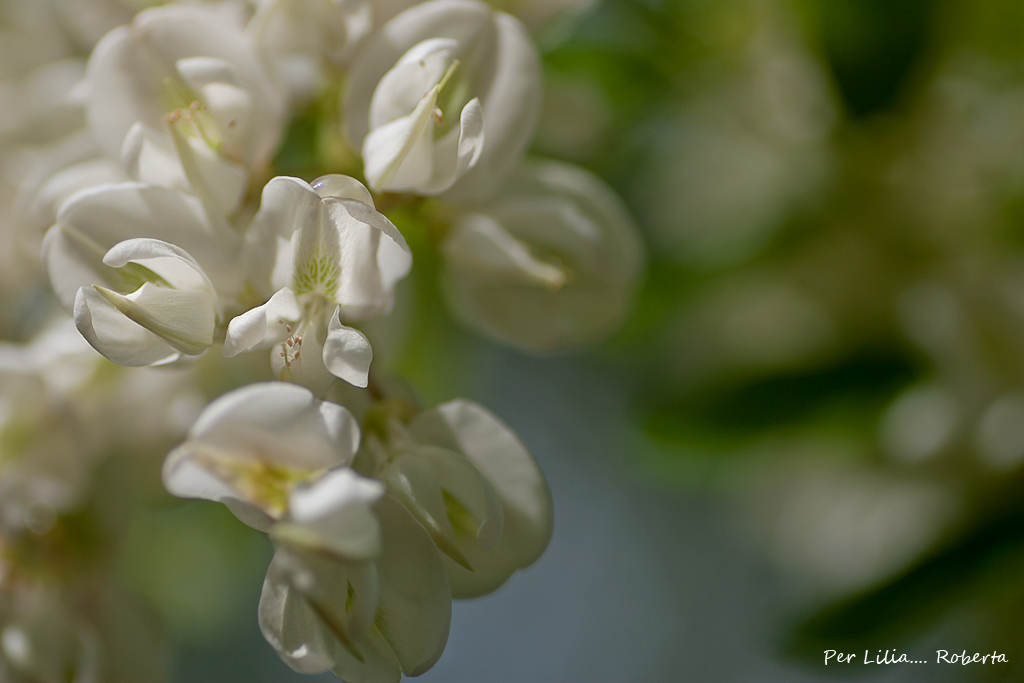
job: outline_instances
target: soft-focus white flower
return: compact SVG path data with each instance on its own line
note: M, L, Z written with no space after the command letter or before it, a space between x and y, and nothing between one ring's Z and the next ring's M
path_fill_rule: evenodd
M369 415L367 425L368 432L357 465L385 483L389 493L403 503L428 532L442 553L454 598L474 597L495 591L517 570L535 563L546 548L552 534L553 512L550 492L541 470L511 429L484 408L467 400L455 400L419 414L405 424L393 417Z
M199 6L170 5L141 12L130 24L111 31L100 41L90 58L86 72L88 124L107 157L132 157L146 153L174 161L168 153L174 133L179 154L193 148L200 164L205 159L208 173L212 155L241 166L243 170L261 171L267 167L280 139L286 106L285 97L240 23L230 19L225 13ZM126 141L136 123L150 129ZM153 142L154 135L165 137L162 143ZM154 178L144 177L139 179L154 183ZM194 180L186 165L184 173ZM151 142L148 151L143 143Z
M68 680L68 672L74 672L74 683L97 683L101 681L102 660L101 645L95 628L68 609L65 599L52 589L26 589L0 595L0 675L5 682Z
M451 596L445 571L432 540L414 518L377 483L348 469L361 439L356 421L343 406L317 400L309 390L287 383L262 383L236 390L212 403L193 426L185 443L170 453L164 465L164 484L173 495L222 501L240 520L269 533L279 548L269 570L260 603L259 623L268 641L291 667L306 674L332 670L346 680L397 681L403 672L412 675L424 672L437 660L446 644L451 613Z
M331 469L350 464L358 447L360 436L358 423L342 405L318 401L309 390L289 383L271 382L253 384L224 395L209 405L192 427L185 442L169 454L164 464L163 477L166 488L175 495L223 502L240 520L265 532L286 513L291 492L300 484L314 481Z
M378 488L373 509L369 495L343 505L306 504L301 498L320 498L331 487L337 500L339 490L361 486L366 490L372 484L345 470L341 487L325 481L293 496L292 516L296 519L304 506L310 508L292 523L291 538L271 533L281 546L268 571L259 606L259 623L265 637L289 666L302 673L313 674L329 670L345 681L388 683L399 681L403 673L414 677L430 669L444 651L451 618L451 596L444 567L429 535L401 504ZM352 506L373 517L379 526L379 552L369 557L352 556L333 550L325 552L339 531L348 531Z
M532 136L539 115L541 88L539 56L526 30L519 21L476 0L433 0L405 11L386 24L359 53L351 68L344 104L348 137L354 146L362 150L368 179L373 189L435 194L448 190L452 198L479 198L493 191L521 155Z
M274 63L278 75L293 94L303 98L313 94L323 79L323 66L325 62L337 66L344 65L362 39L368 35L372 27L372 12L368 0L254 0L256 11L246 29L259 49Z
M75 329L58 325L38 336L29 344L0 343L0 526L7 529L44 532L55 522L57 515L75 508L87 493L91 469L102 452L102 442L74 400L103 360L91 350Z
M261 207L247 235L246 255L252 289L267 302L233 319L228 327L224 353L229 357L250 349L273 347L272 358L277 376L304 384L318 393L325 391L336 376L359 386L366 386L372 351L363 333L343 324L340 320L360 320L387 312L392 307L394 286L411 268L411 253L399 231L375 209L369 192L357 181L346 176L334 175L321 177L311 185L297 178L275 177L264 189Z
M452 305L465 321L511 344L531 349L552 349L596 340L615 328L629 308L643 265L643 252L638 230L622 202L604 183L582 169L560 163L548 162L524 165L511 176L495 199L462 214L443 244L447 288Z
M183 355L198 355L212 344L221 309L220 293L235 294L240 286L239 239L218 215L212 214L200 200L172 190L128 182L82 191L66 203L43 243L43 259L53 288L66 311L73 314L80 331L100 353L123 365L149 365L170 362Z

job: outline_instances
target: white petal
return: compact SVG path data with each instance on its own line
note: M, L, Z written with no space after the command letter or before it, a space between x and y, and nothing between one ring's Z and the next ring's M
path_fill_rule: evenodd
M321 200L318 194L305 182L297 178L279 176L271 179L263 189L260 208L250 225L246 238L244 259L248 276L259 294L268 298L275 292L285 287L291 287L294 273L294 248L292 244L293 235L305 225L319 221Z
M229 62L223 59L202 56L178 59L175 64L176 70L191 87L198 90L212 83L221 83L237 87L241 85L237 69Z
M383 553L376 562L380 587L378 618L384 621L383 633L406 674L416 677L431 668L441 655L447 642L451 617L451 596L446 575L438 553L428 534L396 500L385 494L376 506L383 534ZM337 666L334 672L342 674Z
M460 44L469 44L488 30L488 25L494 15L491 9L484 4L473 0L437 0L410 8L387 23L360 51L350 69L345 97L345 111L352 114L346 116L345 124L349 139L358 150L371 129L369 111L375 90L382 79L408 50L425 40L437 38L450 39Z
M368 375L373 353L370 342L362 332L344 325L339 320L340 306L331 317L322 354L324 364L331 374L358 387L366 387L368 383Z
M435 86L410 114L375 128L367 136L362 147L362 154L365 165L364 171L371 188L376 191L413 191L430 181L434 173L432 144L434 113L439 89Z
M382 77L374 92L370 105L370 128L376 128L409 115L442 79L449 68L459 47L458 42L450 39L435 38L422 41L409 49L398 61L392 69Z
M230 216L237 210L244 197L249 177L248 169L241 164L232 161L210 147L206 141L192 137L187 137L175 126L170 126L171 136L181 168L187 180L185 190L207 201L223 215Z
M394 287L410 270L412 262L411 251L401 234L390 221L370 207L357 201L326 199L324 203L330 219L339 231L339 249L341 280L335 301L341 305L342 316L348 320L359 320L389 312L393 302Z
M277 177L264 188L262 204L246 238L246 265L254 286L260 294L268 297L282 287L291 287L298 296L312 291L322 294L341 306L345 320L358 320L387 312L392 305L394 285L408 273L411 263L411 253L404 239L394 225L361 198L359 189L347 182L345 188L333 184L330 189L358 195L355 199L328 196L323 198L308 184L296 178Z
M97 139L107 156L118 159L127 132L135 123L140 121L154 127L158 125L164 112L157 97L146 98L146 91L137 85L158 81L163 67L148 51L138 49L132 40L129 27L121 26L108 33L94 48L87 67L88 92L87 115L90 130Z
M310 184L314 191L322 198L333 197L339 199L350 199L357 200L375 209L374 201L371 194L362 183L352 177L340 174L327 174L316 179Z
M126 174L132 180L179 190L188 191L190 186L179 161L170 135L153 129L141 122L136 122L129 130L125 138L120 157Z
M167 363L177 359L181 354L157 335L126 317L91 287L83 287L79 291L74 302L74 317L76 326L89 343L100 353L109 359L121 365L137 367Z
M308 389L284 382L269 382L252 384L224 395L209 405L193 426L188 439L238 458L268 462L295 468L326 469L349 464L359 446L359 428L356 419L343 406L317 400Z
M503 530L503 509L491 485L464 454L451 450L422 444L393 456L385 474L388 490L406 506L428 531L441 551L468 569L473 567L466 554L479 547L487 551L495 545Z
M103 158L82 162L65 168L53 175L41 186L32 202L29 212L32 219L42 226L51 226L56 222L57 216L64 202L81 190L108 184L120 183L128 179L118 163L110 159Z
M431 181L420 186L419 191L425 194L438 194L450 188L453 183L477 163L484 149L484 124L483 113L479 98L474 98L463 108L460 118L460 124L434 145L434 174Z
M89 287L95 283L111 284L117 280L116 271L101 262L107 250L74 230L64 230L58 225L53 225L44 238L42 248L42 263L53 290L62 308L69 313L73 310L78 292L83 287Z
M472 169L465 173L445 195L446 199L458 202L478 201L493 194L520 160L533 137L540 117L543 90L539 53L527 30L518 20L504 13L496 13L495 20L498 31L494 59L497 65L487 92L480 95L483 105L485 148L479 160Z
M504 281L511 285L530 285L556 289L564 286L567 276L562 269L536 258L527 245L515 239L494 218L481 214L474 214L464 218L458 228L444 244L446 262L468 271L475 270L486 274L489 280Z
M300 307L293 292L286 287L276 292L266 304L252 309L232 319L228 326L223 351L225 357L232 357L249 350L281 343L288 335L283 322L290 324L298 321L301 315Z
M169 453L163 465L162 474L163 483L168 492L178 497L203 499L224 503L241 521L258 530L268 532L274 521L257 507L241 499L237 491L206 468L194 460L192 450L184 446L175 449Z
M374 588L376 572L372 564L335 562L307 555L297 555L282 548L275 556L268 571L260 601L259 624L264 636L288 665L299 673L314 674L333 667L336 672L340 662L345 666L346 680L356 683L399 683L401 670L390 648L375 626L368 625L366 634L353 643L350 631L357 631L352 624L359 612L355 604L371 602L362 598L362 594ZM343 618L349 585L353 587L356 600L348 622ZM364 661L357 661L335 635L339 629L344 629L341 634L359 653ZM325 615L332 620L331 626L323 621ZM372 582L367 574L373 572Z
M105 252L119 242L135 238L151 238L174 244L191 254L220 292L231 294L241 289L241 263L239 257L239 238L223 218L208 211L199 199L170 189L136 183L125 183L95 188L78 193L65 203L58 217L57 226L70 234L74 233ZM52 269L48 272L58 292L76 283L59 271ZM82 286L100 281L91 277L76 284Z
M465 453L495 489L504 509L504 528L496 547L482 552L467 547L466 554L475 571L469 572L452 561L446 561L454 596L471 597L488 593L498 588L517 569L527 567L538 559L548 545L553 527L553 512L551 495L543 475L533 458L512 431L493 415L477 404L463 400L456 400L420 414L409 424L409 431L418 442Z
M146 283L136 291L126 296L102 287L93 288L126 317L154 333L178 351L186 355L199 355L212 345L216 321L215 302L208 292L189 290L178 290Z
M165 112L165 80L179 78L177 63L185 59L185 72L194 77L204 76L203 62L191 63L191 58L226 61L234 71L238 81L253 99L251 121L241 142L245 157L239 160L258 168L264 166L276 149L280 137L285 103L283 93L263 67L262 61L240 26L210 8L172 5L148 10L137 15L130 26L117 29L102 40L94 51L87 68L87 79L90 85L87 109L89 124L109 156L117 157L126 133L137 120L157 129Z
M454 310L468 323L505 342L528 349L544 350L596 341L614 329L629 310L643 266L643 248L636 225L614 192L591 174L577 167L553 162L525 164L511 175L495 198L459 219L443 245L446 290Z
M383 486L377 482L360 476L348 469L339 469L328 473L308 487L296 489L290 499L291 522L278 525L279 532L306 543L310 547L324 549L343 559L354 561L372 560L381 553L381 530L372 507L384 492Z
M354 147L361 149L374 126L370 116L371 102L379 83L407 50L428 39L451 39L459 44L460 73L474 85L468 96L480 98L486 143L476 164L466 172L445 192L445 197L458 202L480 201L493 193L520 158L533 135L540 112L542 84L539 55L525 27L511 16L493 11L483 3L472 0L436 0L409 9L388 22L363 48L351 68L345 96L346 130ZM445 172L436 176L447 180ZM433 191L443 183L438 182Z

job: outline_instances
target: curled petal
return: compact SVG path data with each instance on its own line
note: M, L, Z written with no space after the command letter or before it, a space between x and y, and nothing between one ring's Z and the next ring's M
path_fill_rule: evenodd
M362 332L342 324L339 319L340 306L332 315L329 323L327 337L323 347L322 355L324 364L331 374L358 387L366 387L368 383L368 375L373 353L369 341Z
M79 290L74 302L73 313L76 326L86 340L99 352L109 359L121 365L135 367L164 364L178 359L181 353L154 333L122 314L111 302L92 287L84 287Z

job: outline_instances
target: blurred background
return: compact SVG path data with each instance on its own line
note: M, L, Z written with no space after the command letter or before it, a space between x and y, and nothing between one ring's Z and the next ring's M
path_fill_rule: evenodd
M648 272L632 317L608 343L576 353L537 358L485 341L453 320L439 293L437 258L400 214L390 216L410 239L418 266L404 288L398 321L417 334L379 350L382 362L409 379L427 406L460 395L480 401L515 428L548 475L555 502L555 535L546 556L490 597L456 604L448 648L426 683L617 683L627 681L801 682L806 681L1024 681L1024 276L1024 5L1016 0L599 0L574 6L536 30L547 72L545 111L533 153L583 164L616 187L635 215L648 244ZM127 518L117 576L126 593L162 617L176 681L199 683L300 681L262 640L254 615L271 545L217 505L155 497ZM896 650L930 665L823 666L825 648L857 653ZM1008 665L935 665L935 649L1006 654ZM306 121L299 120L277 164L301 166Z

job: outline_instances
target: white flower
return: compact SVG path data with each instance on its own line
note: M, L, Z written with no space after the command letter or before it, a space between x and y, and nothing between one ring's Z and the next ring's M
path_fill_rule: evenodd
M469 210L460 218L443 243L447 292L455 311L469 323L506 342L529 349L550 349L593 341L612 331L628 310L643 266L643 251L637 228L624 206L609 187L582 169L564 164L547 162L521 166L492 201Z
M306 389L287 383L254 384L221 397L205 410L183 444L169 454L164 466L164 485L175 495L221 501L245 523L269 533L279 549L268 571L259 608L260 626L266 638L292 668L305 674L332 670L345 680L397 681L403 671L411 676L424 672L438 659L446 643L451 614L451 595L445 570L429 535L396 500L384 494L383 486L348 469L360 442L357 421L343 406L318 400Z
M68 597L54 587L37 587L29 583L18 585L14 591L7 587L0 603L0 669L6 681L51 681L68 680L68 672L74 672L74 681L82 683L95 683L101 680L102 662L104 652L96 627L70 609Z
M183 172L195 187L197 178L205 178L216 168L230 176L224 182L232 188L239 183L231 176L265 169L278 145L284 121L285 99L241 25L220 12L197 6L170 5L141 12L130 25L117 28L103 38L92 53L86 70L87 100L86 109L89 128L108 157L122 158L137 172L158 166L158 177L168 175L166 164L177 162L169 153L172 133L177 136L177 153L196 157L202 171L192 174L186 164ZM216 203L230 212L238 203L218 188ZM136 161L141 153L164 160ZM148 129L128 137L137 123ZM144 175L138 180L160 182ZM202 185L193 188L201 195Z
M17 531L27 528L44 531L53 524L58 513L70 510L80 504L88 489L90 465L96 461L94 445L83 438L86 432L71 413L61 405L59 398L50 395L44 378L39 373L8 362L14 360L11 345L2 345L0 349L0 527Z
M185 442L169 454L164 464L163 477L166 488L174 495L223 502L239 519L264 532L285 516L292 491L301 484L315 481L331 469L348 465L356 453L360 437L358 423L342 405L318 401L309 390L289 383L271 382L252 384L222 396L207 407L191 429Z
M318 179L312 186L296 178L275 177L264 189L261 207L247 235L246 252L252 288L267 301L230 321L223 353L229 357L250 349L274 346L271 358L279 377L302 383L320 394L325 391L336 376L359 386L366 386L372 351L363 333L343 324L340 320L360 320L387 312L392 306L394 286L411 268L411 252L397 229L373 208L371 195L359 182L346 176L332 175Z
M199 355L212 344L221 309L221 295L233 296L240 288L239 239L220 217L211 214L200 200L165 188L130 183L103 186L75 194L65 205L43 243L43 262L61 306L74 316L80 331L99 352L122 365L150 365L170 362L183 355Z
M447 189L479 160L484 145L484 120L479 98L472 99L462 107L457 125L445 126L443 109L438 106L439 96L459 66L455 58L459 45L455 40L431 39L418 44L408 51L380 81L370 105L370 131L363 144L365 172L371 186L378 191L413 191L425 194L437 194Z
M343 680L367 683L398 682L403 674L416 676L431 668L445 649L451 618L451 595L444 567L429 536L402 505L378 489L372 511L370 496L348 496L344 504L335 506L304 502L304 498L344 499L344 493L360 485L367 492L371 484L344 470L345 482L323 481L293 495L293 518L304 508L315 508L293 522L290 537L271 531L281 547L273 559L264 584L259 607L259 624L265 637L289 666L301 673L314 674L329 670ZM352 507L372 516L378 527L379 552L371 557L354 557L332 550L339 531L348 532Z
M538 54L525 28L514 17L494 11L478 0L433 0L405 11L386 24L359 53L351 67L344 105L348 137L355 147L362 149L368 181L373 189L435 194L448 190L452 198L480 198L494 190L521 155L533 134L540 108L541 78Z
M546 548L552 533L553 518L551 496L542 472L528 451L508 427L480 405L464 400L455 400L419 414L404 425L393 417L369 414L366 437L357 467L369 470L387 486L388 492L402 502L424 527L442 553L454 598L474 597L495 591L517 570L535 563Z
M255 0L256 11L246 28L253 41L265 55L269 56L281 78L295 95L305 97L313 94L323 79L323 64L343 65L363 38L367 36L372 27L372 12L367 0Z

